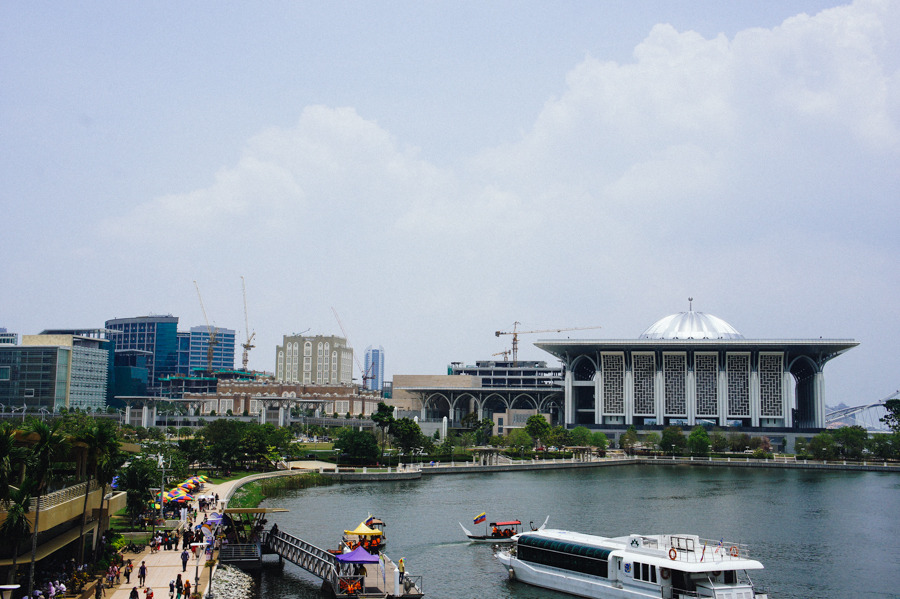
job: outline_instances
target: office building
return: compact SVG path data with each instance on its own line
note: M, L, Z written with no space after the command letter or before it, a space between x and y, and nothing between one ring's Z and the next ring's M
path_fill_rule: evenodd
M381 391L384 384L384 348L381 346L376 347L370 346L366 348L365 359L365 367L364 378L365 388L369 390Z
M283 344L276 347L276 365L275 380L279 382L288 382L308 384L352 384L353 351L342 337L317 335L313 336L292 335L283 337Z

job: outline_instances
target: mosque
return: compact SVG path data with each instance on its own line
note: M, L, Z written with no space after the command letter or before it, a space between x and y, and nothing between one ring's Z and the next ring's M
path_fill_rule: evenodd
M535 345L559 359L565 366L564 389L564 424L569 427L581 425L599 429L627 426L714 425L783 432L825 428L824 366L828 361L859 344L851 339L747 339L727 322L713 315L693 311L692 304L688 311L670 315L655 322L636 339L586 340L540 340Z

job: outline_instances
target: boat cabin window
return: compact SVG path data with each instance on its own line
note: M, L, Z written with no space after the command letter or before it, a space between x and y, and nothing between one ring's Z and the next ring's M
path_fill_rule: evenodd
M737 584L737 572L733 570L727 570L723 572L724 576L724 582L727 584Z
M657 574L656 567L652 565L636 562L634 564L634 577L636 580L640 580L648 582L657 583Z
M519 560L580 573L608 578L608 557L612 550L558 540L526 535L520 538L517 544L517 556Z

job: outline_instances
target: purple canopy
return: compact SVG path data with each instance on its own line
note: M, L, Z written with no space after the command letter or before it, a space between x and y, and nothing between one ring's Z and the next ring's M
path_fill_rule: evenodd
M336 557L338 561L346 563L353 563L357 564L362 563L379 563L379 557L370 553L361 546L348 553L339 554Z

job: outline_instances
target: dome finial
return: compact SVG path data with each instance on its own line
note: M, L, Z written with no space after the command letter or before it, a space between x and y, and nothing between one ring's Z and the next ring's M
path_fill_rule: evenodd
M689 311L692 311L692 305L693 297L690 297L688 298L689 302Z

